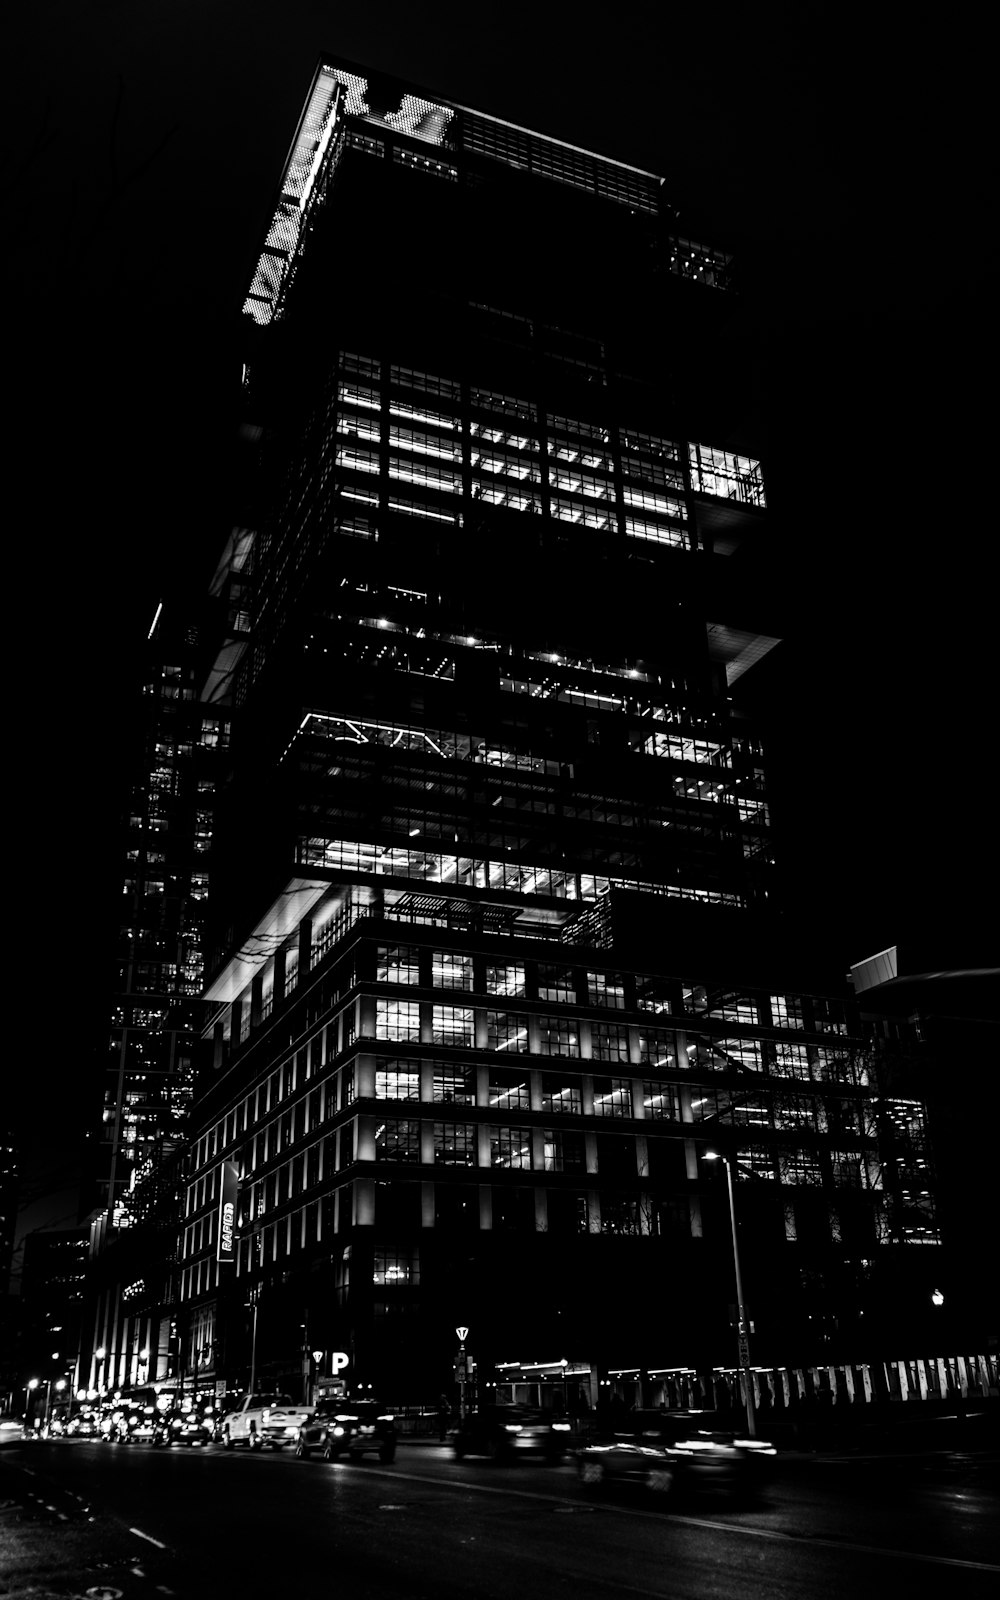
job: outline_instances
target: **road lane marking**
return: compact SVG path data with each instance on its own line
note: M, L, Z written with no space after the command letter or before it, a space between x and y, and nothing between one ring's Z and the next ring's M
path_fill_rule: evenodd
M706 1528L803 1547L824 1548L972 1570L1000 1573L1000 1564L980 1562L949 1556L854 1543L850 1541L795 1534L667 1512L671 1523L696 1529ZM564 1499L536 1491L478 1483L463 1479L442 1479L415 1473L368 1468L365 1477L376 1473L380 1476L432 1485L440 1488L457 1487L500 1497L524 1498L564 1509L567 1503ZM649 1520L661 1520L665 1511L649 1511L609 1504L607 1508L622 1514Z
M131 1527L128 1531L147 1541L160 1549L168 1549L167 1545L150 1535L135 1527Z

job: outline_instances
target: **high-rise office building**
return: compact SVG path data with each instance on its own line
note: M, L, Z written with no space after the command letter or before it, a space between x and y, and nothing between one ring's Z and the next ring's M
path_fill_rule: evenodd
M886 1108L839 986L807 982L807 960L777 962L767 909L771 846L764 755L733 688L776 641L766 595L754 592L754 554L766 531L766 489L741 362L733 358L733 267L727 253L690 239L657 176L347 66L322 64L306 104L247 300L246 433L258 441L253 485L229 550L249 593L249 626L221 650L211 692L232 688L231 779L214 810L212 1062L197 1090L179 1269L184 1368L203 1381L310 1373L310 1350L345 1352L352 1380L435 1394L450 1370L456 1326L467 1326L483 1380L564 1359L590 1374L628 1364L653 1372L735 1360L727 1185L700 1157L712 1145L733 1165L760 1354L771 1361L817 1359L871 1305L873 1260L935 1237L933 1210L895 1210L878 1150Z
M168 1335L179 1184L195 1078L195 1054L204 1020L204 926L216 771L228 743L229 716L206 692L200 622L177 606L160 606L150 621L132 726L128 807L122 835L121 906L110 1033L99 1131L91 1139L88 1157L90 1236L77 1379L84 1387L123 1385L168 1374Z

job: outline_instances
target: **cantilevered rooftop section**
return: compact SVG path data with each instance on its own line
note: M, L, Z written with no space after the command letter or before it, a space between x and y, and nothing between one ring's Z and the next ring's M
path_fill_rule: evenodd
M362 136L365 125L437 148L439 156L423 158L440 164L443 176L458 179L463 157L483 158L660 219L667 223L667 264L672 274L717 288L729 288L731 258L723 252L680 236L676 211L667 201L661 176L455 103L428 100L397 80L322 61L318 69L283 172L280 192L243 310L262 326L281 316L285 292L308 235L312 210L322 202L350 131Z

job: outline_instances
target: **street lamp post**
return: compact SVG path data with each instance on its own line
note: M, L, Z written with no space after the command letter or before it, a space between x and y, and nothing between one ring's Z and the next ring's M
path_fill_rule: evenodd
M26 1385L26 1401L29 1394L33 1397L39 1386L40 1379L35 1378L31 1378ZM36 1419L36 1409L34 1399L32 1398L31 1412L32 1416L32 1424ZM24 1421L26 1434L27 1433L27 1407Z
M756 1415L753 1393L749 1346L749 1328L744 1297L738 1243L731 1161L716 1151L705 1151L704 1158L712 1161L721 1160L726 1168L736 1286L739 1346L739 1363L743 1375L748 1435L752 1438L756 1437Z

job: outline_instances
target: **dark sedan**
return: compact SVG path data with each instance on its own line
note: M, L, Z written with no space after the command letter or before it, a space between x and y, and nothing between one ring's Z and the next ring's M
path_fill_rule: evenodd
M170 1446L174 1444L184 1444L190 1447L201 1447L210 1444L214 1437L214 1417L211 1412L198 1409L184 1410L173 1408L158 1415L153 1425L152 1442L154 1446Z
M506 1461L532 1454L551 1462L559 1461L565 1454L570 1442L571 1424L566 1420L516 1405L495 1405L482 1407L468 1414L453 1435L453 1445L456 1456L461 1459L467 1455L482 1455L494 1460Z
M321 1401L310 1418L300 1426L295 1454L304 1460L315 1454L327 1462L344 1456L353 1461L361 1459L366 1453L375 1453L383 1463L391 1463L395 1458L397 1439L395 1419L391 1411L374 1401L352 1403L340 1398Z

